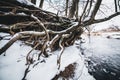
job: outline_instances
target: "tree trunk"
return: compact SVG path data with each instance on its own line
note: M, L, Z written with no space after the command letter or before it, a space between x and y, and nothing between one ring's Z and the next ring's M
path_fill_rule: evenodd
M30 1L34 4L36 4L36 0L32 0Z
M78 13L78 8L79 0L72 0L72 4L70 9L69 12L69 18L73 18L76 14L77 17Z
M76 11L75 15L76 19L78 19L78 15L79 9L79 0L76 0Z
M97 1L92 12L91 17L91 21L93 21L100 7L102 0L97 0Z
M118 0L118 6L120 12L120 0Z
M79 22L73 22L75 21L68 19L70 18L61 17L53 13L46 11L43 10L39 8L36 8L35 6L24 4L21 3L16 0L0 0L0 24L8 25L8 27L4 27L0 26L0 32L4 32L2 31L8 32L13 35L17 34L16 35L19 37L14 36L6 45L1 48L0 49L0 55L8 49L17 39L21 39L28 42L29 44L33 46L37 43L39 43L40 44L37 49L41 50L41 53L37 55L45 54L43 55L47 56L47 48L50 48L51 51L55 50L61 47L61 44L65 46L62 46L62 47L69 46L73 44L75 40L79 38L83 31L83 27L96 23L104 22L105 21L110 20L110 19L119 15L120 15L120 12L115 13L107 17L100 19L95 19L96 14L101 4L102 0L97 0L97 1L91 13L91 16L89 20L83 20L81 24L80 20ZM75 2L76 4L77 0L73 0L73 4L70 10L70 15L68 16L72 17L75 15L76 7ZM85 7L83 12L83 14L86 9ZM23 35L18 36L19 33ZM26 15L21 14L19 13L23 13ZM24 36L24 40L23 38Z
M66 0L66 5L65 14L66 18L68 14L68 6L69 0Z
M13 37L2 47L0 49L0 55L2 55L15 41L20 40L24 41L25 44L30 45L33 49L29 51L29 52L26 57L26 61L28 64L28 65L35 63L35 65L41 61L40 59L41 55L47 57L51 55L51 51L59 49L61 49L58 57L58 59L56 62L58 61L58 68L60 67L61 55L63 54L63 50L67 47L74 44L72 43L76 42L74 41L80 39L80 37L83 32L83 27L96 23L104 22L105 21L110 20L110 19L119 15L120 15L120 12L115 13L107 17L99 19L95 19L96 14L101 4L102 0L97 0L97 2L91 11L91 14L90 19L84 20L76 22L76 21L70 19L65 17L61 17L51 12L45 11L32 5L29 5L18 2L18 0L0 0L0 32L6 32L10 33ZM80 0L73 0L72 6L71 6L69 14L69 17L72 18L76 15L77 17L78 11L78 7L75 6L79 4L77 2ZM29 71L29 66L28 66L25 72L24 76L22 80L25 80L27 75ZM34 50L39 50L39 52L35 53L35 57L31 52ZM87 12L87 5L86 8L83 9L83 13L81 14L85 13L86 10ZM37 55L39 61L36 60ZM37 0L34 0L34 4L35 2ZM88 1L86 2L88 2L86 5L90 2ZM31 69L33 65L30 67Z
M118 1L114 0L115 8L115 12L117 12L117 2Z
M75 1L77 0L72 0L72 4L69 11L69 18L73 18L75 13Z
M41 0L40 3L39 7L42 8L43 6L44 0Z

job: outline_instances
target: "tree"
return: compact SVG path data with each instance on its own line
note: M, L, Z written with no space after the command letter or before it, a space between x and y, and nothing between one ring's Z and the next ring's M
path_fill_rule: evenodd
M40 3L39 7L42 8L43 6L44 0L41 0Z
M79 9L79 0L76 0L76 11L75 15L76 19L78 19L78 15Z
M120 0L114 0L115 8L115 12L116 12L120 11Z
M47 53L45 51L47 47L46 43L52 40L53 41L51 45L51 49L53 49L56 47L53 48L53 45L56 45L56 41L59 42L61 38L63 41L62 40L62 45L63 43L65 47L73 43L76 38L81 35L82 31L82 27L96 23L102 22L110 19L118 15L120 15L120 12L117 12L107 17L102 19L97 19L96 21L95 17L100 7L102 0L97 0L94 6L93 10L91 10L90 16L89 20L85 20L84 17L85 15L89 15L85 13L89 10L90 10L90 8L88 4L90 4L92 3L88 0L87 1L83 11L79 19L79 23L73 25L73 22L71 23L70 19L63 17L59 17L55 14L39 9L31 5L26 5L19 2L15 1L4 0L4 1L0 1L1 4L7 4L5 1L8 1L9 3L8 8L4 7L1 5L1 11L2 13L5 9L6 11L1 15L0 16L0 23L3 24L7 24L14 25L6 29L3 27L0 28L0 31L11 33L11 32L17 33L17 32L20 34L17 38L10 42L9 46L13 45L10 43L14 43L17 40L21 38L20 35L22 35L26 34L27 35L31 35L31 33L29 33L29 31L34 28L36 30L35 28L39 28L39 31L43 31L41 32L43 33L39 32L37 35L35 31L33 34L40 37L41 35L41 37L46 35L46 38L44 44L40 44L43 45L43 49L43 53ZM70 18L74 16L72 15L75 15L75 11L77 11L73 9L77 9L75 7L76 2L78 2L77 0L73 0L72 6L70 10L71 13L69 15ZM8 48L9 48L7 44L6 46L0 49L0 54L1 54ZM9 12L14 12L14 16L13 14L4 15L6 14L3 14ZM28 10L27 10L23 8L22 9L17 6L20 5L23 7L28 8ZM19 13L22 12L26 14L27 15L17 15L17 13ZM35 26L33 27L31 26L31 29L30 28L26 28L31 25L33 25ZM24 31L23 32L20 32L19 31L20 28ZM11 21L10 20L11 18L15 18ZM55 27L57 28L52 28L51 25ZM13 4L13 2L15 2L18 4ZM66 36L63 36L63 34L66 34ZM61 25L65 27L60 27ZM48 28L44 26L49 26ZM22 25L19 28L18 26ZM27 30L28 32L24 32ZM62 39L63 37L65 40ZM15 26L17 27L13 27L13 26ZM15 7L16 5L16 9ZM39 13L39 17L38 15ZM57 25L56 23L57 21ZM72 35L71 33L72 31ZM31 16L32 15L34 16ZM26 22L27 21L29 22ZM34 21L36 22L33 22ZM40 26L42 27L39 27ZM12 28L12 31L11 30ZM7 48L6 47L7 45Z
M45 51L47 47L46 43L52 40L53 41L51 45L51 49L53 49L53 45L55 45L57 40L58 43L61 39L62 39L62 44L64 44L64 46L67 46L73 43L76 38L81 35L82 31L82 27L83 27L96 23L103 22L112 18L118 15L120 15L120 12L116 12L113 14L107 17L102 19L97 19L96 21L95 17L100 7L102 0L97 0L95 3L93 10L91 10L88 4L92 4L90 3L94 0L87 0L86 4L81 15L79 19L78 24L72 24L74 23L70 21L70 19L63 17L58 17L58 15L39 9L31 5L29 5L23 4L15 0L10 1L8 0L3 0L5 1L0 1L1 5L2 4L0 8L2 15L0 15L0 23L2 24L13 25L7 29L3 27L0 27L0 31L3 32L7 32L12 34L12 32L20 34L18 38L15 39L11 42L11 40L9 45L9 46L13 45L11 43L15 43L13 42L21 38L20 35L25 35L23 34L30 35L32 34L28 31L30 30L34 28L36 30L35 28L39 28L38 32L39 31L41 31L37 34L36 32L33 32L34 35L39 37L46 36L44 44L40 44L43 45L43 50L44 48L43 53L45 53L44 51ZM75 16L75 10L73 9L77 9L75 7L76 2L78 2L77 0L73 0L72 7L71 6L69 17L73 17L73 13ZM88 10L90 15L91 14L89 19L85 20L84 17L85 15L89 15L85 13L87 12ZM8 48L4 47L0 49L0 54L2 54ZM26 14L27 15L19 15L16 13L22 13L22 12ZM14 14L8 14L6 15L4 14L9 12L11 12ZM5 4L8 4L7 7L4 7ZM23 32L20 32L19 32L21 28ZM18 7L19 6L23 7L22 9ZM11 21L10 20L11 18L15 18ZM51 27L51 25L55 27L57 28L55 28ZM31 28L26 28L29 26L31 26ZM66 39L64 41L62 38ZM30 25L34 25L34 27L32 26ZM25 32L23 31L27 31L29 32ZM21 27L18 26L22 25L21 26ZM66 36L64 35L65 33L66 35ZM8 1L7 3L5 2ZM23 9L26 8L28 9ZM12 27L15 26L17 27ZM60 27L63 26L65 27ZM42 34L41 32L42 30ZM72 31L72 35L71 33ZM14 4L15 3L17 4ZM90 10L92 11L89 11ZM3 12L5 13L2 13ZM34 16L31 16L32 15ZM27 21L29 22L26 22ZM48 27L45 27L46 26Z
M66 18L68 14L68 6L69 0L66 0L66 5L65 14Z
M36 4L36 0L32 0L30 1L34 4Z
M72 4L69 11L69 18L73 18L76 14L76 17L78 17L78 10L79 0L72 0Z

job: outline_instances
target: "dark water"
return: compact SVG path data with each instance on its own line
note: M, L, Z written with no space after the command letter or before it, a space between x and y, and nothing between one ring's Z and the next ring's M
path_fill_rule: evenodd
M85 56L86 57L87 57L86 61L88 62L88 65L87 65L89 73L94 76L95 79L98 80L120 80L120 38L119 40L117 39L109 39L101 37L92 37L90 42L90 44L87 40L85 44L84 42L82 45L83 52Z

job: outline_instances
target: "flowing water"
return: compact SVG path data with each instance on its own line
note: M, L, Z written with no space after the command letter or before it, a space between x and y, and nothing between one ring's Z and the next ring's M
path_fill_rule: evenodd
M91 42L87 41L80 46L83 48L81 48L86 58L86 60L88 63L87 65L89 73L94 76L95 79L98 80L120 80L120 39L110 39L102 37L98 36L100 37L91 37L90 41Z

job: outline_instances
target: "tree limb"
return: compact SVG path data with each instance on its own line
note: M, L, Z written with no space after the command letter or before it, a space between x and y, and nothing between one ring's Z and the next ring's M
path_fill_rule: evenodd
M15 34L17 35L13 36L13 38L6 44L0 49L0 55L4 52L16 41L21 38L21 35L19 34Z
M36 36L45 36L45 33L44 32L40 32L28 31L23 31L25 32L20 32L15 34L10 40L10 41L3 46L0 50L0 55L4 52L16 41L27 36L33 35Z
M95 17L98 11L101 4L102 0L97 0L97 1L92 12L91 17L90 16L91 21L94 20Z
M115 13L105 18L101 19L94 20L93 23L98 23L106 21L111 19L119 15L120 15L120 12L116 12L118 13Z
M115 13L107 17L106 18L93 20L92 22L89 20L84 21L82 26L86 26L97 23L103 22L111 19L119 15L120 15L120 12L116 12L118 13Z

